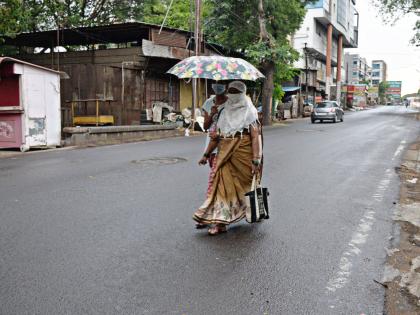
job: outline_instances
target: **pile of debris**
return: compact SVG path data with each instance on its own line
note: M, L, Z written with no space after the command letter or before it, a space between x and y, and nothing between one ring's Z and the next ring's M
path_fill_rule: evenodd
M401 184L400 203L394 219L399 227L399 242L394 249L388 251L388 259L382 282L387 288L386 297L386 313L391 315L394 314L420 314L420 136L416 143L412 144L406 154L402 166L398 169L401 180Z
M174 125L179 128L192 128L193 119L192 118L192 110L188 108L183 109L182 112L175 112L173 107L167 103L163 102L154 102L151 109L146 109L145 118L142 122L142 125L153 124L159 124L167 126ZM196 108L194 120L195 122L193 130L200 131L204 132L204 117L202 111Z

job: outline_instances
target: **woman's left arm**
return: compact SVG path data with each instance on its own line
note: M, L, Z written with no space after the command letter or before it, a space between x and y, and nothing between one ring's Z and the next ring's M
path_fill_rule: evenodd
M257 126L251 126L250 129L251 133L252 149L253 154L252 165L252 172L254 173L259 169L261 162L261 156L262 152L260 152L260 147L259 138L260 140L259 134L259 130Z

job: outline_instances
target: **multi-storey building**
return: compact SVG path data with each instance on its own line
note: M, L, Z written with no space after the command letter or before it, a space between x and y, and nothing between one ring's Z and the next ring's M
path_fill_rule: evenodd
M294 65L302 71L300 83L305 92L307 82L309 94L308 97L310 99L322 94L331 99L331 86L338 85L336 90L340 91L340 86L343 79L342 73L344 72L343 53L343 48L356 48L358 45L358 26L359 16L355 6L355 0L319 0L314 3L307 6L307 13L300 29L294 35L291 40L293 47L301 53L301 59Z
M367 63L366 59L357 54L353 54L345 53L345 84L371 84L371 74L372 70L368 63Z
M382 82L387 80L387 65L385 61L381 60L373 60L372 63L372 85L378 85Z

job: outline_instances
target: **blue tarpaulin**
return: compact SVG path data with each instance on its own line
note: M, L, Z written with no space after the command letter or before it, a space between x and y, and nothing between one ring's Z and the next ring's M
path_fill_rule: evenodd
M283 85L282 90L285 92L291 92L296 91L300 89L300 87L296 86L290 86L284 87Z

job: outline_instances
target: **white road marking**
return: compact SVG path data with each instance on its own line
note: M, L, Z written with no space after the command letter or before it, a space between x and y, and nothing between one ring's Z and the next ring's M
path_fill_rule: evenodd
M375 220L375 210L371 207L367 208L355 232L354 232L346 250L341 257L338 270L333 277L329 280L326 288L328 292L333 292L344 287L349 281L352 270L353 264L352 260L362 253L361 246L366 243ZM383 178L378 185L372 197L377 203L382 202L386 191L388 188L391 181L391 177L393 176L391 169L387 169Z
M406 142L405 140L402 140L400 144L394 154L394 158L393 156L392 161L394 161L401 153L404 149Z

